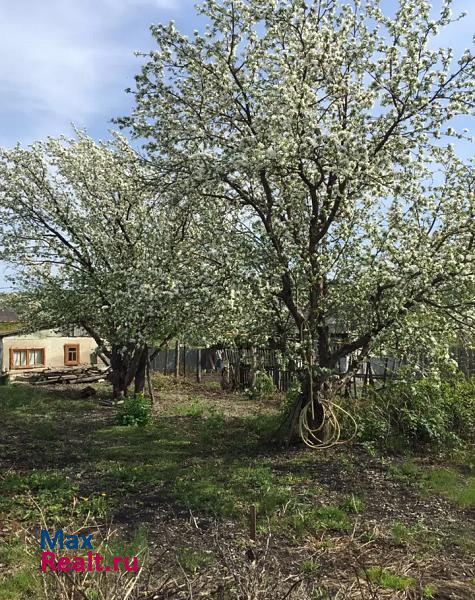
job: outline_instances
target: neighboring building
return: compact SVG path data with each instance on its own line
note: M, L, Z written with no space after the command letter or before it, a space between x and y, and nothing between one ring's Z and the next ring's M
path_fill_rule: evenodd
M65 369L80 366L87 366L96 363L96 353L97 345L94 339L86 335L80 330L74 330L66 332L57 331L49 329L28 333L20 331L0 332L0 371L14 377L26 371L37 371L47 369Z
M0 324L7 323L17 323L19 319L17 314L15 311L8 309L4 309L0 308Z

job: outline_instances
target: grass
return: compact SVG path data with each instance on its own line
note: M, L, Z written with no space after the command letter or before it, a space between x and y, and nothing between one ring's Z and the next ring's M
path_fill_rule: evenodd
M20 598L25 598L39 591L39 582L35 576L36 566L26 551L24 543L19 538L13 538L4 542L0 546L0 563L2 566L0 570L0 600L17 600Z
M0 576L0 600L17 600L29 597L39 592L39 580L34 576L34 567L24 567L7 576Z
M73 401L66 403L39 391L13 384L0 393L1 411L14 429L27 431L26 452L31 453L32 463L27 470L11 471L4 480L5 493L0 501L0 511L9 512L21 521L32 518L36 504L42 506L52 521L60 520L64 512L73 508L78 515L91 511L94 516L102 517L122 501L124 493L129 494L131 502L143 493L143 489L161 487L168 500L187 508L220 517L227 516L246 518L250 504L256 505L261 516L270 515L289 501L292 477L275 473L267 460L258 458L259 425L251 418L250 435L243 438L241 446L236 445L236 436L243 423L227 420L221 413L193 398L173 415L142 428L113 425L113 418L104 423L89 424L85 434L81 428L93 406L91 402ZM219 449L218 455L210 459L212 449ZM36 451L41 452L42 459L36 464ZM63 469L52 468L65 459ZM68 427L61 429L59 423L68 423ZM30 462L27 455L24 462Z
M187 546L185 546L176 548L177 560L184 570L189 573L194 574L202 568L210 565L215 562L215 557L210 551L206 551Z
M471 476L465 476L454 468L433 468L428 471L423 480L423 487L430 492L435 492L443 495L456 504L463 508L475 507L475 477Z
M377 493L383 493L385 476L399 495L389 501L404 503L408 484L426 494L444 496L460 507L474 507L473 456L442 465L425 467L416 457L397 465L388 458L386 462L370 458L361 450L349 449L314 452L296 449L285 452L268 444L269 435L278 421L277 412L257 413L251 401L246 402L248 413L234 417L221 409L216 391L198 393L171 387L168 381L160 381L161 394L170 393L171 400L161 414L144 427L116 425L116 409L103 407L92 401L64 397L64 393L16 385L0 387L0 446L8 467L0 481L0 518L26 525L37 524L39 507L51 525L83 520L88 514L101 520L125 521L135 531L145 519L145 514L170 505L172 515L185 514L227 523L246 531L250 506L256 506L258 514L258 533L261 538L271 531L285 545L315 549L321 552L333 552L341 539L349 539L356 525L363 543L389 543L392 551L433 552L442 545L435 526L429 531L423 523L409 524L389 511L390 519L377 528L374 520L365 528L365 519L380 501L369 483L376 471L384 484ZM185 540L174 548L182 568L190 575L216 563L214 552ZM10 561L18 565L0 585L0 599L21 598L35 582L22 557ZM371 583L387 589L404 590L414 585L413 579L389 569L370 567L366 574ZM472 533L459 522L459 530L444 539L465 556L474 553ZM307 553L296 558L297 569L306 578L316 577L320 571L320 558L309 558ZM130 541L137 549L148 546L146 529ZM1 546L6 557L20 551L19 545ZM375 470L367 481L363 461L370 461ZM8 562L0 552L0 564Z
M349 532L352 525L352 521L349 515L343 508L333 505L326 505L315 508L307 504L295 503L291 503L287 508L284 514L276 513L270 523L270 531L279 531L297 540L310 537L316 537L321 538L322 533L327 532Z
M313 578L317 576L321 568L319 564L313 560L304 560L301 565L301 573L305 576L303 577Z
M425 598L429 599L434 598L437 592L437 587L435 586L430 584L426 584L423 588L422 592L423 598Z
M399 575L389 570L375 566L373 567L369 567L365 572L370 582L382 588L399 591L403 591L415 585L416 581L414 578L402 575Z
M4 323L0 323L0 334L8 333L12 332L19 331L22 329L22 324L18 322L6 322Z
M415 483L425 495L435 493L441 495L462 508L470 508L475 507L475 451L467 449L463 455L463 462L459 460L453 461L453 466L437 467L427 467L417 464L412 460L406 461L400 465L390 466L389 470L396 481Z

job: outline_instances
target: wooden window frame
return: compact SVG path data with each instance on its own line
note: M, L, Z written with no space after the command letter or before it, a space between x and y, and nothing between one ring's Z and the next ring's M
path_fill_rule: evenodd
M65 344L64 347L64 364L67 366L78 366L80 363L80 344ZM68 358L68 353L70 349L75 349L76 351L76 357L77 357L75 361L70 361Z
M46 350L44 347L42 348L35 347L25 348L14 347L9 349L10 357L10 370L30 369L45 368L46 366ZM22 366L14 366L14 352L26 352L27 360L27 364ZM42 351L43 360L42 364L38 364L30 365L30 352L37 352Z

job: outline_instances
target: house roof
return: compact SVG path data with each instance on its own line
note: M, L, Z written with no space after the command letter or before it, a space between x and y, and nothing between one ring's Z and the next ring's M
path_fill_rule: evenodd
M4 330L2 331L0 328L0 340L6 337L13 336L24 333L24 330L20 329L16 329Z
M4 309L0 308L0 323L14 323L19 321L18 315L15 311L8 309Z

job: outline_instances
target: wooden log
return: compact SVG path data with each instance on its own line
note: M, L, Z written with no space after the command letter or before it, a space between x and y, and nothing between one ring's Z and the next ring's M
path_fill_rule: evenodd
M104 375L96 375L94 376L86 377L78 379L77 379L76 383L80 384L85 383L89 383L102 381L106 380Z

